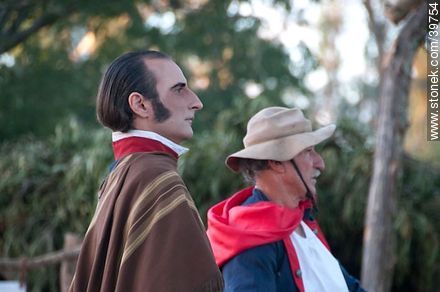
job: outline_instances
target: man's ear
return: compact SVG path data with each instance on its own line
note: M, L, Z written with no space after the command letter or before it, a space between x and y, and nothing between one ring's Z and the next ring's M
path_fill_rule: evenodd
M285 167L283 163L279 161L272 160L268 160L268 164L269 168L278 173L284 173L285 171Z
M153 111L152 107L151 102L144 98L140 93L136 92L132 92L129 96L128 99L128 103L133 113L138 116L142 118L148 118L153 117Z

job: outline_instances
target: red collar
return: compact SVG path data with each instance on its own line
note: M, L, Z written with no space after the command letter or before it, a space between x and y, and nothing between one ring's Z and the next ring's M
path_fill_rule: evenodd
M138 152L161 152L170 155L176 159L178 159L178 154L172 150L172 149L158 141L152 139L141 137L129 137L116 141L112 143L115 160L118 160L123 157L130 154Z

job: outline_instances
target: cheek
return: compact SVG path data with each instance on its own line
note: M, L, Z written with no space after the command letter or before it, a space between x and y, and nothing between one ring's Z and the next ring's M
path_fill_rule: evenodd
M313 173L315 168L314 161L312 159L308 159L304 165L307 172L308 177L310 177Z
M168 107L170 111L171 111L173 115L177 117L178 116L182 116L184 113L185 106L184 106L183 102L179 101L175 101L173 102L169 102L169 103Z

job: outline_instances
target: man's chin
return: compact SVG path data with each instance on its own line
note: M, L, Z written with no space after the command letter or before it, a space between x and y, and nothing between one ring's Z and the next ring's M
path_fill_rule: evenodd
M189 133L184 134L186 135L182 135L181 139L179 140L183 141L191 139L193 137L193 133L192 131Z
M192 128L190 128L190 129L186 135L186 139L191 139L192 138L194 134Z

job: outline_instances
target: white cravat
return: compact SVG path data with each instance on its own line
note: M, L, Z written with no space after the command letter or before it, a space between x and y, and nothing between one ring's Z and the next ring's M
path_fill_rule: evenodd
M130 130L127 132L113 132L112 135L112 141L115 142L126 138L133 137L141 137L150 139L158 141L170 148L179 156L183 154L189 150L189 149L182 146L154 132L141 130Z
M336 291L340 292L349 291L338 262L325 246L305 223L301 220L301 225L305 234L305 238L295 232L292 233L290 237L298 257L302 278L304 285L305 292L332 292Z

